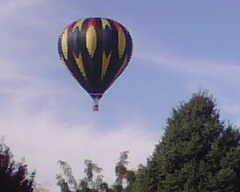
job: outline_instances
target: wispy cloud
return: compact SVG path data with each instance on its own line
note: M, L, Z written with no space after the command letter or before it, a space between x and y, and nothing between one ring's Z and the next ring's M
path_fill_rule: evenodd
M106 176L106 181L113 181L114 175L114 164L118 159L119 152L126 150L130 150L131 153L130 158L131 163L130 166L135 168L140 163L144 163L151 152L155 143L158 141L159 136L147 130L147 126L140 122L128 122L118 125L117 129L110 131L103 131L99 130L102 126L98 126L90 121L84 124L79 123L79 124L70 125L66 122L62 121L51 111L43 111L36 113L33 115L23 109L19 109L17 105L10 113L1 114L2 119L0 120L1 134L6 135L6 140L18 158L24 155L31 168L37 168L37 181L56 192L55 176L58 171L56 162L60 159L68 161L73 167L74 171L77 176L82 175L83 165L83 160L87 158L93 160L99 164L104 170L103 174Z
M37 181L53 191L58 191L56 186L55 176L58 170L56 161L60 159L68 161L76 171L76 175L82 175L83 165L84 159L88 158L93 160L99 164L104 170L104 174L107 180L112 182L114 177L114 164L117 160L119 153L124 150L131 150L131 167L135 167L140 163L144 163L146 159L150 154L153 149L153 145L157 142L159 136L148 130L148 125L142 120L137 119L131 120L115 126L113 130L103 131L101 129L104 125L100 124L95 120L89 117L81 110L78 111L79 120L74 123L70 120L69 121L59 115L58 111L63 111L62 107L51 107L49 101L58 98L62 98L67 92L64 88L56 89L45 79L25 74L14 61L10 61L2 60L5 73L1 76L0 81L1 85L0 98L5 97L5 100L1 100L0 125L0 134L6 136L6 141L18 159L24 155L31 169L37 169Z
M139 51L136 55L136 58L143 61L143 63L146 63L155 69L159 69L159 74L161 71L161 69L166 69L173 73L177 76L184 77L185 85L185 91L188 91L190 93L201 90L209 90L211 94L215 96L218 102L219 106L221 110L226 116L231 118L235 123L239 123L239 119L240 105L239 99L240 93L237 89L239 85L240 79L240 64L238 61L228 60L230 61L216 59L212 60L201 58L182 57L177 54L166 52L158 52L154 53L144 52Z
M1 7L0 8L0 16L1 20L5 20L9 18L10 17L14 17L19 14L23 13L24 9L29 8L45 1L46 0L23 0L25 1L19 0L8 0L10 1L5 1Z
M133 113L138 115L133 119L129 114L134 109L128 108L117 116L123 114L125 120L118 124L112 118L110 112L104 117L106 122L99 120L103 115L93 115L83 109L86 102L84 97L78 97L78 92L69 87L60 71L61 67L55 69L54 62L58 62L56 47L57 36L64 25L72 20L85 15L102 14L109 14L115 16L114 10L97 6L92 9L87 9L87 3L82 9L73 3L57 1L35 0L10 0L4 2L0 9L0 21L5 30L0 31L1 41L5 48L1 50L0 63L1 67L0 84L1 88L0 93L0 135L6 135L6 141L10 146L17 158L24 156L32 169L37 168L37 180L45 186L56 191L55 176L58 170L56 162L60 159L68 161L72 166L76 175L82 175L83 160L87 158L94 160L104 169L104 174L109 182L113 180L114 170L113 166L122 150L130 150L130 167L135 167L140 163L144 163L150 154L161 135L161 131L150 130L151 125L141 116L141 111ZM198 88L209 88L217 97L226 113L236 118L239 113L240 105L238 100L240 92L236 90L240 80L240 69L238 61L224 61L217 59L194 58L187 54L182 55L171 52L164 47L159 49L153 39L145 34L139 34L137 30L144 30L145 24L151 25L148 20L138 23L126 14L126 21L132 21L135 45L140 45L134 47L134 58L140 60L140 65L145 63L154 70L166 69L171 73L184 77L185 87L184 92L191 93ZM142 98L146 96L149 103L148 93L141 89ZM149 27L148 31L156 37L156 33ZM103 129L111 125L113 129ZM78 101L77 107L73 101ZM155 113L154 108L151 113Z
M136 168L138 164L146 162L146 158L151 154L155 144L160 137L161 133L157 134L149 129L149 126L143 118L130 119L114 126L113 129L101 130L104 126L113 126L111 125L104 125L93 119L86 113L82 110L78 110L78 120L75 121L67 120L59 112L65 111L64 114L72 112L66 110L61 107L67 105L55 106L59 102L55 102L56 99L63 99L65 94L68 92L64 86L59 89L54 86L47 78L31 75L28 70L23 70L14 58L6 59L1 58L0 63L4 72L0 79L1 86L0 95L1 98L5 97L7 99L1 99L0 124L0 134L6 137L6 142L11 148L17 159L19 159L24 156L31 169L37 169L37 180L41 185L54 191L59 191L56 185L55 177L58 171L57 160L65 160L71 164L76 176L83 176L83 165L84 159L91 159L97 163L104 169L103 173L107 181L113 182L114 176L114 165L117 161L121 151L126 150L130 150L130 167ZM50 104L53 100L53 106Z
M232 81L240 78L236 75L240 73L240 63L237 61L225 61L219 60L216 58L215 60L211 60L199 58L184 58L176 54L168 53L164 52L148 53L144 52L140 52L136 54L136 57L140 59L150 61L150 63L155 64L156 67L163 67L168 68L172 70L177 71L180 73L187 73L191 75L195 75L203 77L211 77L220 78L226 81Z
M8 61L10 60L4 58L0 58L0 64L3 72L2 72L0 77L0 81L11 81L9 80L13 81L16 80L16 81L25 79L26 77L21 70L16 64L11 61Z

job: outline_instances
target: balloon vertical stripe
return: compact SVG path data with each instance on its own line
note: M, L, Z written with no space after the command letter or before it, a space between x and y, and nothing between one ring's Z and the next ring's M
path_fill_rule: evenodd
M61 41L61 45L64 58L66 61L68 58L68 28L66 28L63 33Z
M74 25L72 29L72 31L75 31L77 29L80 31L82 29L82 25L84 20L80 20L78 21L74 24Z
M105 19L101 19L102 25L102 29L106 29L108 27L110 30L111 28L111 26L109 22L107 22L109 21Z
M116 27L118 28L118 47L119 57L122 58L124 54L126 46L126 39L125 34L121 27L120 26Z
M96 32L94 28L94 26L90 25L88 29L87 28L86 37L86 46L88 50L90 56L93 57L97 46L97 37Z

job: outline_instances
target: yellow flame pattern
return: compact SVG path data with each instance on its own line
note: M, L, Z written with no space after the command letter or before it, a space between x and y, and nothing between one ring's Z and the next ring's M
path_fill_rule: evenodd
M104 51L102 57L102 66L101 79L103 79L104 75L105 75L107 70L110 63L111 55L111 53L107 55Z
M82 56L80 53L78 56L74 55L74 58L77 65L80 71L85 79L87 78L84 66Z
M105 19L101 19L102 27L102 29L104 29L108 26L111 30L111 26L108 20Z
M127 66L128 62L128 56L126 55L125 57L122 65L114 77L114 80L121 74L126 66Z
M75 31L78 27L79 32L82 28L82 25L84 20L80 20L76 22L72 29L72 31Z
M94 26L91 25L87 30L86 35L86 46L90 56L93 57L97 47L97 36Z
M118 49L119 57L122 58L124 54L126 46L126 39L125 34L122 28L120 27L118 27Z

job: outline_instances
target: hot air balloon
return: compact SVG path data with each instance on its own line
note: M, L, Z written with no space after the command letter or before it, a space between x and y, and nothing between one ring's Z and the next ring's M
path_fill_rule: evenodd
M81 86L85 89L92 98L94 102L93 109L94 111L98 111L98 104L99 100L103 95L104 93L121 74L128 64L132 53L132 40L130 35L126 28L118 22L105 18L88 18L78 20L68 25L60 36L58 43L58 51L61 59Z

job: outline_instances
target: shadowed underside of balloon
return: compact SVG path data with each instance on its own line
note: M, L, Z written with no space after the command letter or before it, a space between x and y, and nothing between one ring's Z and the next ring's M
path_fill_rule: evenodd
M117 22L106 18L89 18L76 21L66 27L60 37L58 43L58 50L61 59L81 86L86 90L93 99L94 103L93 110L98 112L98 102L105 92L123 71L128 64L132 53L132 41L129 33L124 26Z

